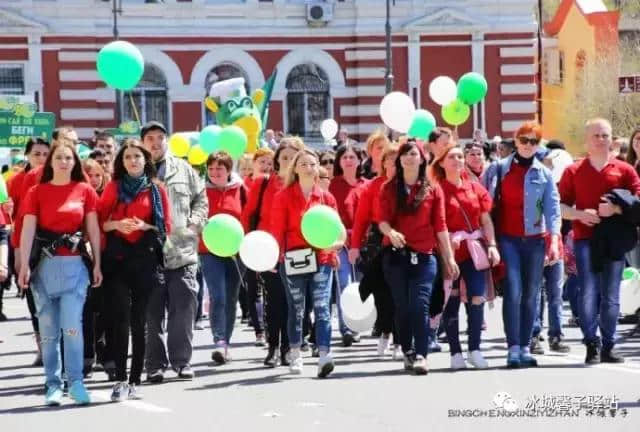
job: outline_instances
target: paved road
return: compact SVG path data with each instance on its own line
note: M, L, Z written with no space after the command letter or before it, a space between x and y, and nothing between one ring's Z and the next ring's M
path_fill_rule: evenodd
M328 431L473 430L546 431L559 430L640 431L640 334L619 344L628 361L622 365L603 365L587 368L583 365L584 353L578 328L565 329L572 351L569 355L550 354L538 357L540 365L537 369L509 370L504 369L505 348L499 305L487 314L488 328L481 347L491 366L488 370L450 372L448 352L429 356L430 373L420 378L403 372L401 363L375 357L376 340L368 338L350 348L340 348L334 331L336 370L327 381L315 378L315 359L308 359L304 376L290 376L287 368L265 369L261 365L266 350L254 347L252 331L238 322L233 353L234 362L215 368L210 360L211 340L209 329L196 332L193 363L196 373L195 381L178 381L171 373L166 384L142 387L144 400L113 404L108 401L111 387L103 373L97 371L88 385L95 401L90 407L77 408L67 399L61 408L43 407L42 369L28 367L34 356L32 335L25 305L14 297L6 300L6 313L12 319L0 326L0 397L0 429L11 432L30 431L165 431L188 432L201 430L266 431ZM616 396L619 409L615 418L581 410L579 418L541 417L492 418L498 411L489 411L498 402L509 408L525 408L529 400L546 396L573 396L569 403L582 401L592 406L603 397ZM450 417L465 410L487 417ZM557 398L551 405L557 408L563 399ZM621 335L627 333L630 326L621 326Z

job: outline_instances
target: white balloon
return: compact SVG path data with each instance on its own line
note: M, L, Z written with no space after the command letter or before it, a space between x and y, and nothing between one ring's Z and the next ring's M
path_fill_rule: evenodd
M274 268L277 264L279 256L279 247L277 241L270 233L263 231L252 231L245 236L240 246L239 254L242 261L249 269L258 272L268 271Z
M415 109L414 101L406 94L401 92L391 92L384 97L380 105L380 115L385 125L394 130L401 133L407 133L410 127Z
M438 76L429 84L429 94L432 100L433 100L439 105L443 106L447 105L455 100L457 96L457 85L455 81L449 77L445 76Z
M320 130L322 135L325 140L330 140L335 137L338 131L338 126L337 122L333 119L325 119L321 124Z
M377 317L377 312L375 306L373 295L371 295L362 303L359 292L359 283L351 283L345 288L340 297L341 306L343 318L348 328L359 333L368 331L372 329Z
M552 168L551 170L553 179L555 183L559 182L565 169L574 163L572 156L566 151L561 149L554 149L547 155L546 159L550 160L552 164Z

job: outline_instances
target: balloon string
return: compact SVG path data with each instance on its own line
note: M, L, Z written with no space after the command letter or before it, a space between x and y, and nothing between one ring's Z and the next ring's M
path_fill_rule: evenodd
M137 123L140 124L140 120L138 112L133 99L132 92L129 92L131 106L135 116Z

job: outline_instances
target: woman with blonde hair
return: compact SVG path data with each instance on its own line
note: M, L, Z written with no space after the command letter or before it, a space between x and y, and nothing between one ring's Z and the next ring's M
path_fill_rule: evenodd
M317 185L319 161L315 151L304 149L296 154L291 163L284 187L275 197L272 213L271 232L278 241L283 258L279 267L280 274L286 288L288 307L288 328L291 362L290 369L293 374L301 374L303 370L303 362L300 351L302 343L303 322L305 311L305 302L309 293L313 301L315 321L316 342L319 352L317 377L324 378L334 370L334 364L330 354L331 332L331 312L330 305L333 270L336 263L336 251L343 247L345 238L340 239L331 247L325 250L317 250L307 243L301 231L301 222L303 214L312 207L318 205L325 205L337 210L336 200L330 193L323 190ZM302 268L286 264L299 259L308 264Z

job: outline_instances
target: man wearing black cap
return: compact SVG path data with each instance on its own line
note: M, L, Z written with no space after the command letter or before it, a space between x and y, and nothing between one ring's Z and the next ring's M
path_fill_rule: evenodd
M149 301L147 313L147 338L146 359L147 381L160 384L164 378L164 372L170 364L182 379L192 379L194 375L190 365L192 350L193 325L197 308L197 286L196 281L198 237L207 219L208 211L208 203L203 182L187 162L170 154L167 150L167 130L160 122L152 121L144 125L141 130L141 137L143 145L151 154L158 173L158 178L164 182L171 204L172 230L165 243L165 284L152 292ZM167 332L167 348L164 343L162 324L165 314L165 308L168 309Z

